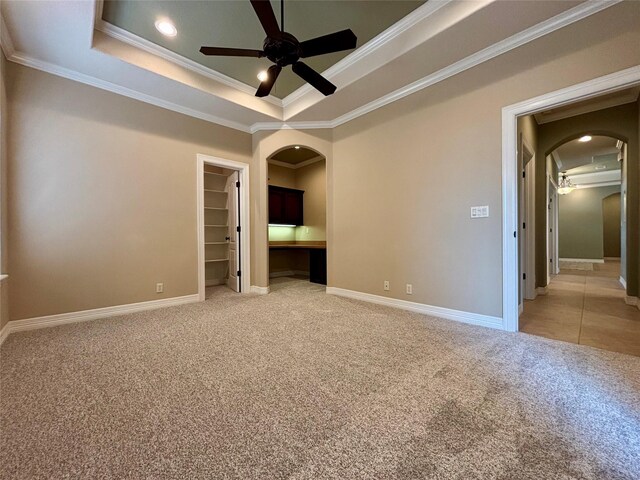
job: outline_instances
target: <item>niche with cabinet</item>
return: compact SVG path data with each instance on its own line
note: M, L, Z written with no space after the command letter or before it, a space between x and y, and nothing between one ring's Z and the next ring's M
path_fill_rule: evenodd
M301 190L269 185L269 224L284 225L290 225L299 226L304 224L304 208L303 199L304 191Z

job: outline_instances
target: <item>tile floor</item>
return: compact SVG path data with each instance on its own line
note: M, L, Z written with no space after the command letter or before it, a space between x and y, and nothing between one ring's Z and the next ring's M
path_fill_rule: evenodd
M625 292L618 280L620 273L620 261L607 260L604 264L594 264L594 271L574 270L563 270L550 281L547 295L540 295L534 300L525 300L524 310L520 318L520 331L549 338L640 356L640 311L637 306L627 305L624 300Z

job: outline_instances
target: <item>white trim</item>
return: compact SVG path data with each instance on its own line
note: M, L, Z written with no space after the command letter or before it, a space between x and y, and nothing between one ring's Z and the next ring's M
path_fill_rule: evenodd
M252 86L221 73L183 56L147 40L112 24L105 21L100 18L94 28L115 39L157 56L193 72L201 75L247 94L254 96L257 87ZM266 97L262 97L263 100L282 108L283 104L282 100L272 95Z
M200 301L204 301L206 284L205 277L205 249L204 242L205 238L204 213L204 163L211 165L238 171L240 184L240 220L239 225L241 229L240 234L241 252L241 292L246 293L250 291L250 204L249 164L203 154L196 154L196 175L197 221L198 293Z
M251 293L260 294L260 295L269 294L270 290L270 287L264 287L253 285L251 285L250 290Z
M336 126L333 121L317 121L297 122L258 122L251 125L250 130L252 134L259 131L290 130L328 129L332 129Z
M8 325L12 322L7 322L4 327L0 330L0 346L2 345L11 332L10 331L10 325Z
M299 169L320 161L325 160L325 156L320 155L307 160L306 160L297 164L292 164L278 160L270 159L267 160L268 163L271 164L295 170Z
M125 315L133 313L197 302L199 298L197 294L183 296L107 307L52 315L9 321L5 326L0 334L0 343L10 334L16 332L57 326L67 324L95 320L109 317Z
M621 276L619 278L620 285L621 284L625 290L626 292L627 288L627 283L625 279Z
M610 186L614 186L621 185L621 181L614 181L610 182L606 182L591 184L576 184L575 187L577 189L584 189L601 187Z
M1 274L3 275L0 275L0 282L4 281L4 280L8 279L9 275L5 274Z
M635 306L640 304L638 300L638 298L639 297L626 295L624 300L627 305Z
M569 262L584 263L594 263L603 264L605 263L604 259L595 259L573 258L559 258L559 261Z
M638 90L626 92L614 98L606 98L590 104L588 105L580 105L573 108L558 112L551 112L546 114L543 112L536 113L535 116L536 121L539 125L575 116L631 103L635 102L638 98Z
M7 59L13 56L15 52L15 47L6 24L3 16L0 12L0 45Z
M164 100L144 93L43 61L13 51L13 46L5 25L1 25L1 35L2 47L8 59L17 63L145 102L190 116L252 134L260 130L307 129L331 129L405 97L521 46L617 4L623 0L594 0L582 3L564 12L509 37L425 77L331 120L295 122L256 122L249 126ZM404 29L427 17L451 0L441 2L431 1L416 10L327 70L323 74L331 76L345 69L363 55L367 55L395 37ZM281 101L284 108L305 93L303 89L311 87L304 86ZM101 17L97 14L93 21L100 27ZM153 46L154 53L158 54L159 47ZM211 70L208 75L215 75L219 73ZM186 63L187 59L181 57L181 62ZM163 49L171 53L166 56L174 56L173 52ZM99 8L98 2L95 7L97 13ZM110 33L116 32L115 27Z
M326 293L390 307L397 308L414 312L469 324L476 325L498 329L503 329L503 322L501 318L429 305L392 298L334 287L326 287Z
M640 66L635 66L627 69L597 78L502 108L502 216L502 238L503 272L502 276L503 304L503 318L505 329L511 331L518 331L518 256L517 241L513 233L518 231L517 198L517 117L534 113L541 110L557 107L632 86L640 82Z
M180 105L125 87L85 74L40 60L28 56L20 53L16 53L7 58L11 61L32 68L75 81L150 104L196 118L248 133L252 133L250 127L242 124Z
M369 55L385 46L398 36L418 23L434 14L439 10L456 0L441 0L437 1L430 1L415 9L406 16L330 67L321 74L330 81L337 75L348 69L353 69L355 65ZM309 84L305 84L296 90L283 99L283 108L287 107L307 94L315 90ZM347 85L341 84L342 88ZM389 61L394 60L391 57Z
M543 286L545 287L536 287L536 294L539 295L547 295L548 293L548 286Z

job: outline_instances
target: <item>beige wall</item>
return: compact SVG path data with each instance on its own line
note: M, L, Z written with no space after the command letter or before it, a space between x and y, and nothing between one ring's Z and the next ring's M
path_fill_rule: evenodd
M410 96L334 129L333 166L328 183L333 185L333 219L328 223L333 232L332 255L329 259L329 285L476 313L498 316L502 315L501 148L501 109L505 106L609 73L640 64L640 29L640 2L624 2ZM468 209L475 205L489 205L490 218L471 220ZM413 296L405 295L405 283L413 283ZM383 291L383 280L391 280L391 292Z
M7 192L7 147L8 113L5 76L6 78L7 62L3 54L0 50L0 274L4 274L8 273L8 242L7 201L8 197ZM0 330L4 327L9 320L9 311L8 284L9 280L5 279L4 281L0 280Z
M626 268L627 294L636 296L638 292L639 280L638 260L640 245L639 233L640 229L640 139L638 135L638 106L636 102L539 125L538 132L538 151L547 154L568 140L577 138L587 133L594 135L608 135L627 142L627 152L625 160L626 189L627 193L626 254ZM542 244L536 244L537 286L546 286L547 275L541 275L545 270L548 262L544 245L546 234L544 229L537 229L538 239ZM537 221L544 221L546 210L546 193L538 188L536 200ZM544 178L545 172L538 170L538 178Z
M252 254L251 262L252 266L252 284L261 287L267 287L269 283L268 214L268 203L267 188L268 168L267 159L274 153L288 146L301 145L316 151L326 159L326 173L327 177L326 196L327 232L326 232L328 265L332 254L332 232L331 228L333 203L332 185L331 181L333 158L332 148L333 132L328 129L294 130L260 131L253 135L253 157L251 165L252 173L251 181L252 195L251 232ZM331 281L331 269L327 271L328 281Z
M604 257L603 239L604 235L603 220L603 199L621 190L619 186L600 187L583 189L577 189L566 195L559 195L559 215L558 219L559 239L559 258L600 259ZM619 232L620 223L619 211L616 219Z
M296 227L296 241L326 241L326 162L321 160L296 170L296 188L305 191L304 196L304 227Z
M11 281L10 314L12 320L192 294L197 293L196 181L196 153L203 153L243 162L251 161L251 135L172 112L11 63L7 83L12 124L9 134L9 236ZM164 282L164 294L155 294L156 282Z
M278 186L289 188L296 188L296 170L290 168L279 166L280 165L268 164L268 184Z

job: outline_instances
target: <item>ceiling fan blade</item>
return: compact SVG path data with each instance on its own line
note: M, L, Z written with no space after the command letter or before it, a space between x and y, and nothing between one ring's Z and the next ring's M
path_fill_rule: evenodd
M269 0L250 0L255 12L257 15L268 37L278 37L280 33L280 29L277 22L272 6Z
M243 49L234 48L218 47L211 47L203 46L200 48L200 52L205 55L212 56L229 56L250 57L262 58L264 54L261 50Z
M300 43L302 53L300 56L303 58L352 49L356 47L357 39L356 35L349 29L348 29L311 39Z
M268 75L266 80L262 81L256 92L255 96L259 97L263 97L268 96L282 68L277 65L273 65L267 71Z
M292 65L293 71L307 82L326 96L333 94L337 87L327 80L325 78L310 67L301 62L297 62Z

